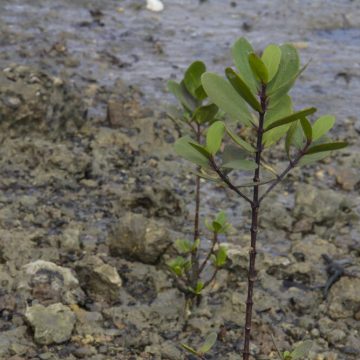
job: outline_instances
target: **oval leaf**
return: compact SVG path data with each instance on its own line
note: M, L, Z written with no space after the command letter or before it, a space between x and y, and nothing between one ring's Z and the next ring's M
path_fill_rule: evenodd
M234 70L230 68L226 68L225 72L226 76L233 87L242 98L255 110L259 112L262 112L262 108L259 102L253 94L250 89L247 85Z
M202 167L209 167L209 163L208 158L201 153L192 146L189 144L194 141L188 136L184 136L177 140L174 146L175 150L176 153L185 159L193 163Z
M270 83L268 85L268 94L271 94L279 89L284 85L290 80L295 78L299 71L300 65L299 55L297 49L293 45L289 44L285 44L281 46L280 45L281 55L280 61L277 72Z
M251 68L254 73L260 80L263 84L267 84L269 79L269 74L267 69L265 65L261 59L254 53L249 54L249 63Z
M312 107L294 113L281 119L274 122L268 126L266 127L265 132L270 130L271 129L290 123L312 114L316 112L316 108Z
M313 343L311 340L306 340L296 347L294 351L291 354L291 359L294 360L298 360L307 356L310 351L312 347Z
M257 82L251 69L249 62L249 53L253 53L253 49L251 45L245 38L241 37L233 45L231 50L234 63L240 74L242 78L250 89L254 95L257 93Z
M200 61L195 61L189 66L185 72L183 81L186 88L190 94L196 98L198 98L198 97L200 93L197 93L197 89L201 86L201 76L205 71L206 73L206 67L204 63ZM199 100L203 100L202 98Z
M346 142L334 142L332 143L328 143L312 146L306 153L306 155L313 154L325 151L329 151L338 150L344 148L348 146L348 143Z
M205 341L202 346L198 349L198 353L203 354L207 353L215 344L217 339L217 333L215 332L213 332L209 334L205 340Z
M213 155L215 155L220 148L225 130L224 122L220 121L216 121L216 122L212 124L209 128L207 132L206 139L206 145L209 152Z
M168 86L169 91L173 93L178 100L182 105L185 108L190 111L191 111L195 110L196 106L196 102L188 92L185 87L183 83L180 84L175 81L171 80L169 80L167 84Z
M295 122L293 123L292 123L288 131L287 132L285 140L285 150L287 154L288 158L290 155L290 148L293 143L294 136L299 123Z
M230 116L234 120L238 121L244 125L251 125L252 117L246 103L242 98L229 83L229 82L220 76L216 74L207 72L203 74L201 78L202 84L206 92L210 98L216 105Z
M271 81L277 72L279 67L281 56L281 50L279 46L273 44L269 44L265 49L263 53L261 58L266 67L268 71L268 81Z
M335 121L335 117L330 115L325 115L318 118L313 125L312 130L313 136L313 140L317 140L318 139L327 133L334 125Z
M218 107L214 104L210 104L208 105L202 106L196 109L194 113L193 118L198 124L202 124L211 122L215 117L218 112Z

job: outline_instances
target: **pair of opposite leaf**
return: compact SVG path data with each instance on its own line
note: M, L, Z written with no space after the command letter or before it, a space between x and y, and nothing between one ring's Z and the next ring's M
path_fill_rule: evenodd
M293 112L291 98L287 94L297 78L305 68L300 69L300 61L296 48L289 44L279 46L271 44L264 51L261 58L256 55L251 46L244 38L240 38L232 47L232 53L238 72L230 68L225 69L227 80L216 74L207 72L204 64L198 61L192 64L186 71L183 81L179 84L173 81L169 81L169 88L179 100L186 112L192 112L194 121L211 125L207 131L216 135L207 136L207 143L205 147L186 137L179 139L176 147L179 154L198 165L205 167L209 166L208 157L215 154L225 130L242 149L246 145L245 151L252 152L253 146L238 136L236 141L224 124L217 121L218 108L234 120L244 126L258 127L258 123L254 111L258 113L264 112L264 126L263 143L265 147L273 145L286 134L285 145L286 152L290 159L290 149L292 145L300 151L307 145L306 150L299 164L304 165L321 159L329 155L330 151L340 149L346 146L345 142L329 142L325 135L334 125L334 117L327 115L320 117L312 126L307 117L315 113L316 109L311 107L297 112ZM264 85L266 89L266 109L263 109L258 99L259 93ZM256 165L243 162L244 170L249 170ZM213 102L203 105L203 101L208 97Z

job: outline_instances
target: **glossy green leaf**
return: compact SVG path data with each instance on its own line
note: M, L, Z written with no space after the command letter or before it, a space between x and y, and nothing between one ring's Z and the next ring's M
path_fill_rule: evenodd
M167 85L170 92L172 92L178 100L182 105L185 108L190 111L194 111L196 107L196 102L188 92L185 87L183 83L180 83L180 84L175 81L171 80L169 80Z
M306 340L296 347L294 351L291 354L291 359L294 360L299 360L307 356L308 356L309 353L312 347L313 343L311 340Z
M232 144L227 144L229 145L225 145L224 150L221 155L221 157L222 163L226 163L231 161L234 160L241 159L245 159L248 154L247 152L237 146Z
M249 63L251 68L253 72L256 76L263 84L267 84L269 80L269 74L267 68L263 62L261 58L258 57L255 53L251 53L249 56Z
M233 141L238 145L245 150L250 153L252 153L256 152L256 149L250 144L241 138L230 129L228 128L230 127L226 127L226 131Z
M179 276L182 275L185 269L188 265L188 261L184 258L180 256L179 256L174 259L170 260L167 264L174 273Z
M230 83L220 76L216 74L207 72L203 74L201 78L203 86L206 92L210 98L213 102L215 104L226 113L234 120L239 122L244 125L251 125L252 117L250 112L246 103L233 87L232 87Z
M225 129L224 123L222 121L218 121L214 123L213 123L209 128L206 135L206 142L207 150L213 155L215 155L218 151L220 149Z
M290 148L293 143L295 133L299 123L295 122L291 124L291 125L287 132L285 140L285 150L287 154L288 158L290 155Z
M195 92L195 97L200 101L204 100L205 99L208 97L202 85L196 89Z
M258 85L250 66L249 61L249 55L254 52L251 45L245 38L241 37L234 44L231 49L232 55L235 65L238 70L241 77L245 82L250 89L253 94L256 94L258 91L257 87Z
M267 89L269 94L273 93L279 89L284 85L290 81L288 80L295 78L299 72L300 64L299 56L297 49L293 45L289 44L285 44L281 46L280 45L281 55L280 61L277 72L270 83L268 85Z
M279 46L273 44L269 44L265 49L263 53L261 58L266 67L268 71L268 81L271 81L277 72L279 67L281 56L281 50Z
M246 171L254 170L258 167L257 166L256 162L250 160L242 159L237 159L239 160L234 160L224 164L221 166L224 168L232 169L237 170L248 170Z
M193 117L198 124L202 124L210 122L213 120L218 112L218 107L214 104L210 104L208 105L202 106L196 109L194 113Z
M200 354L205 354L211 350L211 349L215 344L217 340L217 334L216 332L212 332L206 337L205 341L202 345L197 351Z
M209 167L209 165L208 156L200 152L192 146L189 144L193 142L193 140L188 136L184 136L177 140L174 147L177 154L189 161L193 163L202 167Z
M312 107L294 113L272 123L268 126L266 127L265 132L277 127L290 123L312 114L316 112L316 108Z
M324 135L334 126L335 122L335 117L330 115L325 115L318 118L313 125L312 129L313 135L313 140L317 140L318 139Z
M227 258L227 248L224 246L220 246L216 253L216 262L215 264L217 267L221 267L225 265Z
M244 81L236 74L234 70L230 68L226 68L225 72L226 76L233 87L242 98L256 111L260 112L263 110L262 109L261 105L257 99L253 94L250 89Z
M198 281L196 285L195 289L193 289L193 292L196 294L201 294L201 293L204 288L204 283L202 281Z
M181 253L182 253L186 254L191 252L192 250L192 244L189 240L185 239L177 239L175 242L175 246L177 250Z
M198 92L197 94L197 89L202 86L201 81L201 76L205 71L206 73L206 67L204 63L200 61L195 61L189 66L185 72L183 81L185 86L187 90L193 97L197 98L201 94ZM202 97L201 100L203 99Z
M202 155L208 159L210 159L211 155L211 153L203 146L194 141L193 142L189 142L190 146L191 146Z
M312 128L310 122L304 117L305 118L301 118L300 121L304 134L307 140L307 143L311 143L312 139Z
M325 151L330 151L342 149L348 146L348 143L346 142L334 142L332 143L327 143L313 146L307 150L306 155L314 154L317 153Z

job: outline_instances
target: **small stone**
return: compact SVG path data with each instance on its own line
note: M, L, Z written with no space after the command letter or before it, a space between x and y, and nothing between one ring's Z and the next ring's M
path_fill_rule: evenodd
M138 260L142 262L152 264L156 263L171 243L171 238L168 230L165 225L159 222L145 218L143 215L131 213L127 213L112 230L109 243L110 251L113 256L121 256L129 260Z
M72 311L65 305L58 303L46 307L42 305L38 304L28 308L25 314L25 316L34 330L34 338L35 342L42 345L59 344L64 342L70 339L75 323L76 318Z

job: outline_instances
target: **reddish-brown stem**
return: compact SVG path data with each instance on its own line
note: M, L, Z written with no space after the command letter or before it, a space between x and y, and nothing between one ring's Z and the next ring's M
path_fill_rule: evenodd
M250 354L250 344L252 320L253 294L254 284L256 280L256 269L255 265L256 257L256 245L258 229L259 201L259 185L255 184L253 188L253 199L251 205L252 212L251 229L251 246L249 252L248 284L248 288L246 304L246 311L245 322L244 337L243 360L249 360ZM255 161L257 165L254 174L253 182L256 183L260 182L260 169L261 155L263 148L262 142L264 125L264 120L266 108L266 86L262 85L260 96L262 110L259 114L259 125L257 131L257 141Z
M194 227L193 238L194 244L200 235L199 228L199 223L200 201L200 177L196 174L195 195L195 204ZM197 284L199 276L199 266L198 249L194 245L191 255L191 276L190 283L192 288L195 288ZM199 124L196 124L196 139L200 144L201 138L201 129Z
M215 247L218 242L218 237L216 232L214 230L213 234L213 238L211 248L206 257L203 261L199 269L199 275L201 274L209 260L214 251Z

